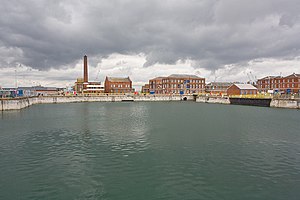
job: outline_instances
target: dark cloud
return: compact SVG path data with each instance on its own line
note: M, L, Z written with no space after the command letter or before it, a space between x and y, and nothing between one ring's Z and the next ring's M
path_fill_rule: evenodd
M172 64L179 60L191 59L196 67L202 67L212 70L231 64L246 63L250 60L264 58L294 58L299 55L300 51L299 47L300 21L299 13L300 7L298 0L243 0L168 0L164 1L154 0L118 0L106 1L54 0L50 1L42 0L12 0L6 1L2 0L0 10L0 67L15 66L18 62L41 70L71 66L85 54L96 58L90 62L95 64L112 53L131 54L145 53L147 61L143 66L148 66L158 63Z

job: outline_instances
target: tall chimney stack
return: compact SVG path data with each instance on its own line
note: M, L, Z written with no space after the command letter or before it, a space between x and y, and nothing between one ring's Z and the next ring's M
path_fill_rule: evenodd
M84 82L87 83L88 81L88 66L87 61L87 57L85 54L84 59Z

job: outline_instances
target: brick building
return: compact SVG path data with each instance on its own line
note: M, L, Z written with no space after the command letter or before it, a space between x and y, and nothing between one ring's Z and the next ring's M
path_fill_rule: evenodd
M134 92L133 88L132 87L132 82L129 77L125 78L113 77L106 77L105 82L105 93L130 93Z
M210 82L212 83L208 83L205 87L205 91L208 93L217 94L226 94L227 90L233 83L227 82Z
M142 86L141 92L144 93L150 93L149 86L149 84L144 84L146 85Z
M257 88L250 84L234 84L230 86L227 90L227 94L228 96L233 95L256 95L258 90L257 89Z
M149 80L149 89L150 93L155 94L188 94L201 93L205 92L205 79L194 75L177 74L173 74L167 77L159 77Z
M85 54L83 62L83 78L77 78L77 80L75 83L74 87L74 91L79 94L95 94L104 93L104 86L99 82L93 81L95 82L89 82L88 77L88 64L87 57Z
M163 85L162 83L164 79L165 81L165 77L156 77L156 78L149 80L149 92L152 94L163 94Z
M285 77L279 76L268 76L261 79L258 79L257 84L258 90L259 92L268 93L266 92L275 93L283 93L287 94L294 93L300 93L300 74L296 74L294 73Z

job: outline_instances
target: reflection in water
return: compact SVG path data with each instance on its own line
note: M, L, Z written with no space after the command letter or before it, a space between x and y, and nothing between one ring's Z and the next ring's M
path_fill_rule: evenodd
M22 115L23 110L11 110L9 111L0 111L1 113L1 119L13 119L11 120L18 118Z
M82 104L81 108L83 109L78 113L81 119L80 122L81 122L80 124L82 128L83 132L84 135L87 136L90 134L90 127L89 129L90 123L89 124L90 118L89 120L90 116L90 112L91 106L90 108L89 104Z
M148 110L146 106L140 105L134 105L131 103L125 103L116 107L112 105L105 107L104 111L105 119L99 122L98 127L100 127L98 130L103 137L103 140L107 143L111 145L112 151L123 151L126 153L131 153L135 152L142 151L148 146L146 133L147 133L149 124L147 124L148 116Z

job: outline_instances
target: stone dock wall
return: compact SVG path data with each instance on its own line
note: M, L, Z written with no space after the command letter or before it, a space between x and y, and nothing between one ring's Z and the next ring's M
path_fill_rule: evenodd
M300 109L300 99L272 99L271 104L270 102L270 107L285 108L287 108Z
M110 95L108 96L91 96L87 97L81 96L46 96L34 97L11 99L0 99L0 111L13 110L19 110L30 106L36 104L74 103L81 102L114 102L129 101L144 102L149 101L147 102L153 101L151 102L160 101L181 101L183 100L194 101L202 103L230 104L230 101L228 97L197 96L199 97L195 98L194 96L164 95L145 95L147 96L140 95L134 96L118 95ZM300 99L272 99L269 107L282 108L300 109Z
M142 96L144 95L137 96L115 95L105 95L101 96L48 96L32 97L28 97L13 99L0 99L1 102L0 107L0 111L13 110L17 110L25 108L35 104L45 104L66 103L89 102L111 102L134 101L140 102L145 101L180 101L185 99L190 101L195 99L193 96L186 96L164 95L150 95Z
M300 109L300 99L272 99L270 103L270 107L279 108L285 108L296 109ZM224 97L206 96L199 96L196 98L196 102L207 103L211 103L226 104L230 104L230 101L228 97Z
M287 108L296 109L300 109L300 99L272 99L270 105L270 107L277 108ZM206 96L199 96L196 98L196 102L205 103L211 103L226 104L230 104L230 101L228 97L224 97Z
M222 97L206 96L199 96L196 98L196 102L206 103L210 103L225 104L230 104L230 102L228 97Z

